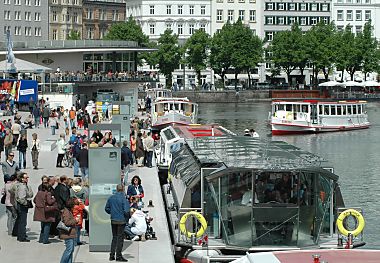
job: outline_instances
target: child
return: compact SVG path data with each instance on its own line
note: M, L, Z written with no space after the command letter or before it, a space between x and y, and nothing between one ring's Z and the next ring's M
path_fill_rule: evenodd
M73 213L73 215L77 222L78 222L76 226L77 233L76 242L76 247L77 245L81 245L83 244L80 240L80 235L82 227L83 219L83 211L85 207L85 206L82 201L78 198L76 198L74 202Z

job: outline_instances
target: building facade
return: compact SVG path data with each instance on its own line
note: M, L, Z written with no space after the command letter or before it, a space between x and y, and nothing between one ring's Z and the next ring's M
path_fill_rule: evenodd
M74 31L80 34L81 38L83 36L82 27L82 0L49 0L49 40L66 40L70 34L71 31Z
M41 0L1 0L0 5L0 24L1 26L0 41L5 41L6 37L6 32L9 30L12 36L12 41L33 41L46 40L48 37L48 6Z
M125 21L126 15L126 7L125 0L104 0L100 1L90 0L83 0L83 35L82 39L102 39L107 34L109 29L112 25L116 23Z

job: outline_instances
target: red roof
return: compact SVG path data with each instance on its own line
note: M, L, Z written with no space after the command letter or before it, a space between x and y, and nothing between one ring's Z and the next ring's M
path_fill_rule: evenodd
M181 138L182 137L188 139L199 137L211 137L214 133L214 136L221 136L229 134L224 130L219 127L221 126L215 125L182 125L180 126L175 126L174 128ZM213 132L211 131L214 130Z

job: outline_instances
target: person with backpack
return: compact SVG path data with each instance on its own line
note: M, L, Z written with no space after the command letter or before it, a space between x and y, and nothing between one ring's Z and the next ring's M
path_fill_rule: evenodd
M19 152L19 167L25 169L26 169L26 152L28 148L28 144L26 136L26 133L23 133L17 144L17 149Z

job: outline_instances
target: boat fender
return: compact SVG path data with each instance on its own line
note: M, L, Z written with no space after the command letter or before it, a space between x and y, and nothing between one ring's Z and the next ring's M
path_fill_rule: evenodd
M191 211L186 213L181 217L179 224L180 229L181 233L185 235L189 238L194 235L198 238L202 236L207 228L207 223L204 217L199 213L195 211ZM189 217L194 217L198 220L201 225L201 227L198 231L197 233L193 233L187 230L186 225L187 221Z
M358 211L354 209L347 209L340 214L336 221L337 227L341 234L347 237L351 234L355 237L359 235L363 230L365 226L365 221L363 215ZM343 223L344 221L348 216L354 216L357 222L357 225L356 229L352 230L351 231L346 229Z

